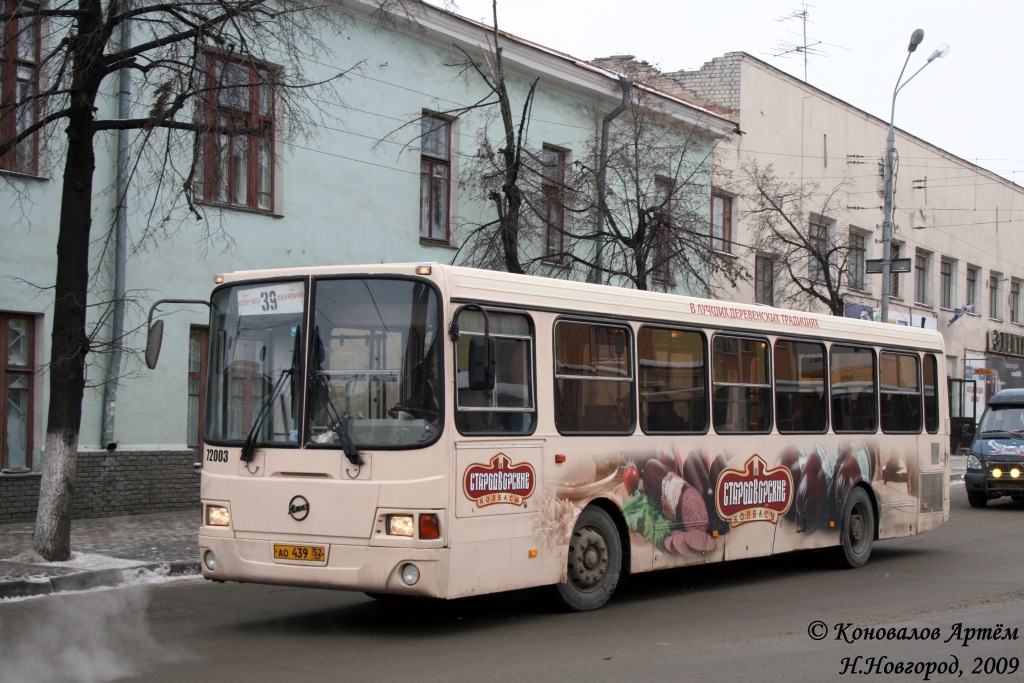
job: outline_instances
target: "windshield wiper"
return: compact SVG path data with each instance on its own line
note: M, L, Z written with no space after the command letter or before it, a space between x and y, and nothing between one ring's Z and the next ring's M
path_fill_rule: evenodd
M328 382L326 376L321 373L316 373L316 385L331 424L328 428L337 435L339 443L347 459L354 465L363 465L364 462L349 434L347 424L351 417L337 410L330 395Z
M269 414L269 409L284 387L285 380L293 375L293 369L283 369L268 398L262 405L250 430L242 447L240 458L242 462L251 462L254 458L257 436L267 415Z

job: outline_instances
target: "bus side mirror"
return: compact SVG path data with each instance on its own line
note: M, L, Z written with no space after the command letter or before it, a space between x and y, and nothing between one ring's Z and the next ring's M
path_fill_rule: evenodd
M145 355L146 363L149 369L156 369L162 342L163 320L152 321L158 306L167 303L192 304L201 304L210 307L210 301L189 299L163 299L155 302L151 305L147 321L148 327L146 348Z
M148 332L145 354L146 363L149 369L154 369L157 365L158 360L162 343L163 325L163 320L156 320L151 326Z
M469 344L469 362L468 373L469 389L477 391L482 390L493 390L495 386L495 347L493 339L489 337L472 337Z

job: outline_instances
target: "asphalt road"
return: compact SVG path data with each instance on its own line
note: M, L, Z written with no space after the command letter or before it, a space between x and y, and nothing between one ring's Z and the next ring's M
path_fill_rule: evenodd
M50 597L0 604L0 682L51 681L275 681L684 681L977 680L1024 680L1024 506L1005 499L979 511L968 507L962 485L954 484L951 521L935 533L877 544L868 566L851 572L824 568L816 555L803 554L637 576L603 610L582 614L559 613L541 590L456 601L374 601L362 595L319 590L208 583L196 578L170 584Z

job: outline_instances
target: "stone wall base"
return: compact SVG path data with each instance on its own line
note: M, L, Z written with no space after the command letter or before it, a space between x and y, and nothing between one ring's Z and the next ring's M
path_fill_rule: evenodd
M72 518L81 519L171 511L190 508L199 509L200 473L193 467L197 457L191 449L163 451L80 451L77 457ZM41 477L39 473L0 474L0 523L34 521L37 510Z

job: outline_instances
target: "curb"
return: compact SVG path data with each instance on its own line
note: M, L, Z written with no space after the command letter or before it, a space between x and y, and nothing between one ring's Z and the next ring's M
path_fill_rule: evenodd
M104 569L52 577L38 581L18 580L0 583L0 599L42 596L62 592L87 590L96 588L113 587L128 583L130 579L137 577L143 572L160 574L170 577L197 575L201 574L198 560L190 560L143 564L131 568L113 569Z

